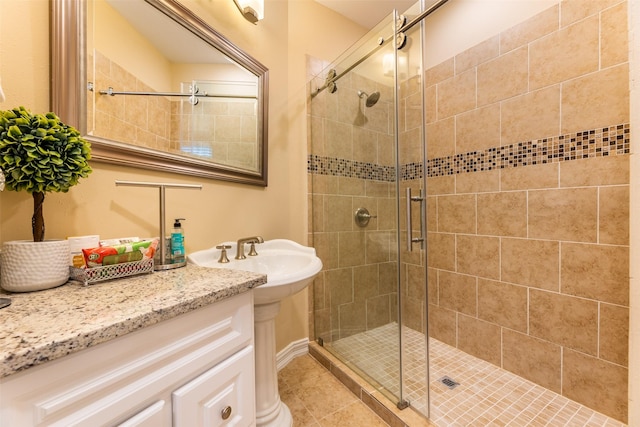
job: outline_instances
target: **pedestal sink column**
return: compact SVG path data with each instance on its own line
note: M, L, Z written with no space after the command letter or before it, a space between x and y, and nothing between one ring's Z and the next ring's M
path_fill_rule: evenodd
M278 389L277 369L275 345L275 318L280 309L280 302L254 305L255 364L256 384L256 426L261 427L289 427L293 425L292 417L288 407L281 401Z

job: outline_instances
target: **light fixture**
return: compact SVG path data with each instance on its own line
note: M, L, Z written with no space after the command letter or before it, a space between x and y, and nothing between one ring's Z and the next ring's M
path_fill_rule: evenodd
M238 8L246 19L251 22L255 24L264 17L264 0L234 0Z

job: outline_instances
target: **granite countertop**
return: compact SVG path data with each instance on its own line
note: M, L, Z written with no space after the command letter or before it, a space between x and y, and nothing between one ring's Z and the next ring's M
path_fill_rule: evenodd
M157 272L97 283L87 286L71 281L59 287L42 291L26 293L12 293L0 290L0 297L9 297L13 301L11 305L0 310L0 378L67 355L216 302L247 291L256 286L266 283L266 275L236 270L207 268L189 264L184 268Z

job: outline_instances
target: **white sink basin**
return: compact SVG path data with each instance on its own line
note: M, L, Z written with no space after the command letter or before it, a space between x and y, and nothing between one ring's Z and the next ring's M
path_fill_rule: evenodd
M192 253L187 256L188 262L205 267L233 269L254 272L267 275L267 283L254 289L254 305L277 302L300 291L309 285L322 268L322 262L316 255L315 249L301 245L293 241L282 239L274 239L255 245L258 256L248 256L250 244L245 244L245 254L248 258L241 260L235 260L237 247L235 242L226 242L221 244L232 246L226 251L230 263L218 263L222 250L213 248Z

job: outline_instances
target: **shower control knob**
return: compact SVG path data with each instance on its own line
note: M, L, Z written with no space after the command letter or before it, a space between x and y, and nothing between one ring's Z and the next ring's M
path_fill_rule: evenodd
M366 227L368 224L371 218L377 218L377 216L373 215L372 216L366 208L358 208L355 212L354 219L356 223L359 227Z

